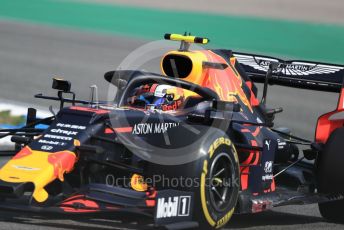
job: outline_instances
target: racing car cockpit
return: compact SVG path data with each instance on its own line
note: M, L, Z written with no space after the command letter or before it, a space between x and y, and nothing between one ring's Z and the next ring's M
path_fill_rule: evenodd
M154 84L147 84L137 87L134 91L132 95L127 100L129 106L135 107L139 107L152 110L156 109L164 111L169 111L178 109L184 104L185 98L184 90L180 88L174 86L162 84L152 83Z
M214 99L219 99L219 95L212 90L181 79L166 76L153 73L133 70L118 70L107 72L104 77L109 82L110 82L117 87L118 91L116 100L119 107L130 107L134 108L167 111L174 111L192 107L202 101L210 101Z

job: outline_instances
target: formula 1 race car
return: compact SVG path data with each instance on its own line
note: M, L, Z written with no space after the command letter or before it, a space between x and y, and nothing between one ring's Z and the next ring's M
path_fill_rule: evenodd
M343 66L303 61L286 61L275 58L216 49L189 50L192 43L207 44L209 39L188 35L166 34L165 39L181 42L180 49L167 52L161 59L161 74L135 70L119 70L107 72L104 77L118 92L112 101L98 101L96 88L92 87L92 99L88 101L78 100L71 90L71 82L54 78L52 88L58 90L57 98L38 94L34 97L58 101L61 109L56 114L51 108L52 116L42 119L36 118L36 109L28 108L26 127L10 130L1 130L1 137L11 136L16 149L1 156L13 156L0 170L0 209L53 213L78 214L132 213L150 217L154 226L170 229L194 228L203 229L217 229L225 226L234 214L261 212L279 206L301 204L319 203L320 212L328 221L343 222L344 218L344 168L342 164L344 144L344 118L342 114L344 107ZM308 140L292 135L289 129L274 127L275 114L282 112L282 108L270 108L265 104L269 83L299 88L336 92L340 93L337 109L319 117L314 140ZM258 100L255 82L264 83L262 100ZM299 146L306 146L300 155ZM38 128L39 123L47 128Z

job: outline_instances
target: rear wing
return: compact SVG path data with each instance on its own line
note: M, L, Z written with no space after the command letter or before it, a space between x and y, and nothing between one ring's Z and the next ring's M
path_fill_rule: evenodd
M297 60L284 60L272 57L235 52L233 54L241 65L253 82L264 82L270 63L278 63L277 69L273 72L272 77L269 81L269 83L293 87L316 90L334 92L340 92L342 88L344 76L344 65L338 65L305 61Z

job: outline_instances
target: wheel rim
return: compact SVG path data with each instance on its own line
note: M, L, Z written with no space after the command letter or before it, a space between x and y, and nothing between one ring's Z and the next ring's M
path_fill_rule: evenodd
M215 157L211 165L209 177L210 178L210 182L208 186L208 189L211 205L217 212L221 212L227 210L230 203L231 195L233 191L233 187L232 178L234 174L234 164L232 160L227 153L221 153Z

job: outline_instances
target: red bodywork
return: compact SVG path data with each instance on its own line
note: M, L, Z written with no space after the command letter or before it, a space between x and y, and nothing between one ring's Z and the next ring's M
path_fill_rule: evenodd
M338 103L336 110L333 111L325 114L319 117L317 124L315 137L315 141L319 143L326 143L331 133L336 129L344 126L344 120L343 118L333 119L335 115L344 112L344 88L342 88L341 91L339 98Z

